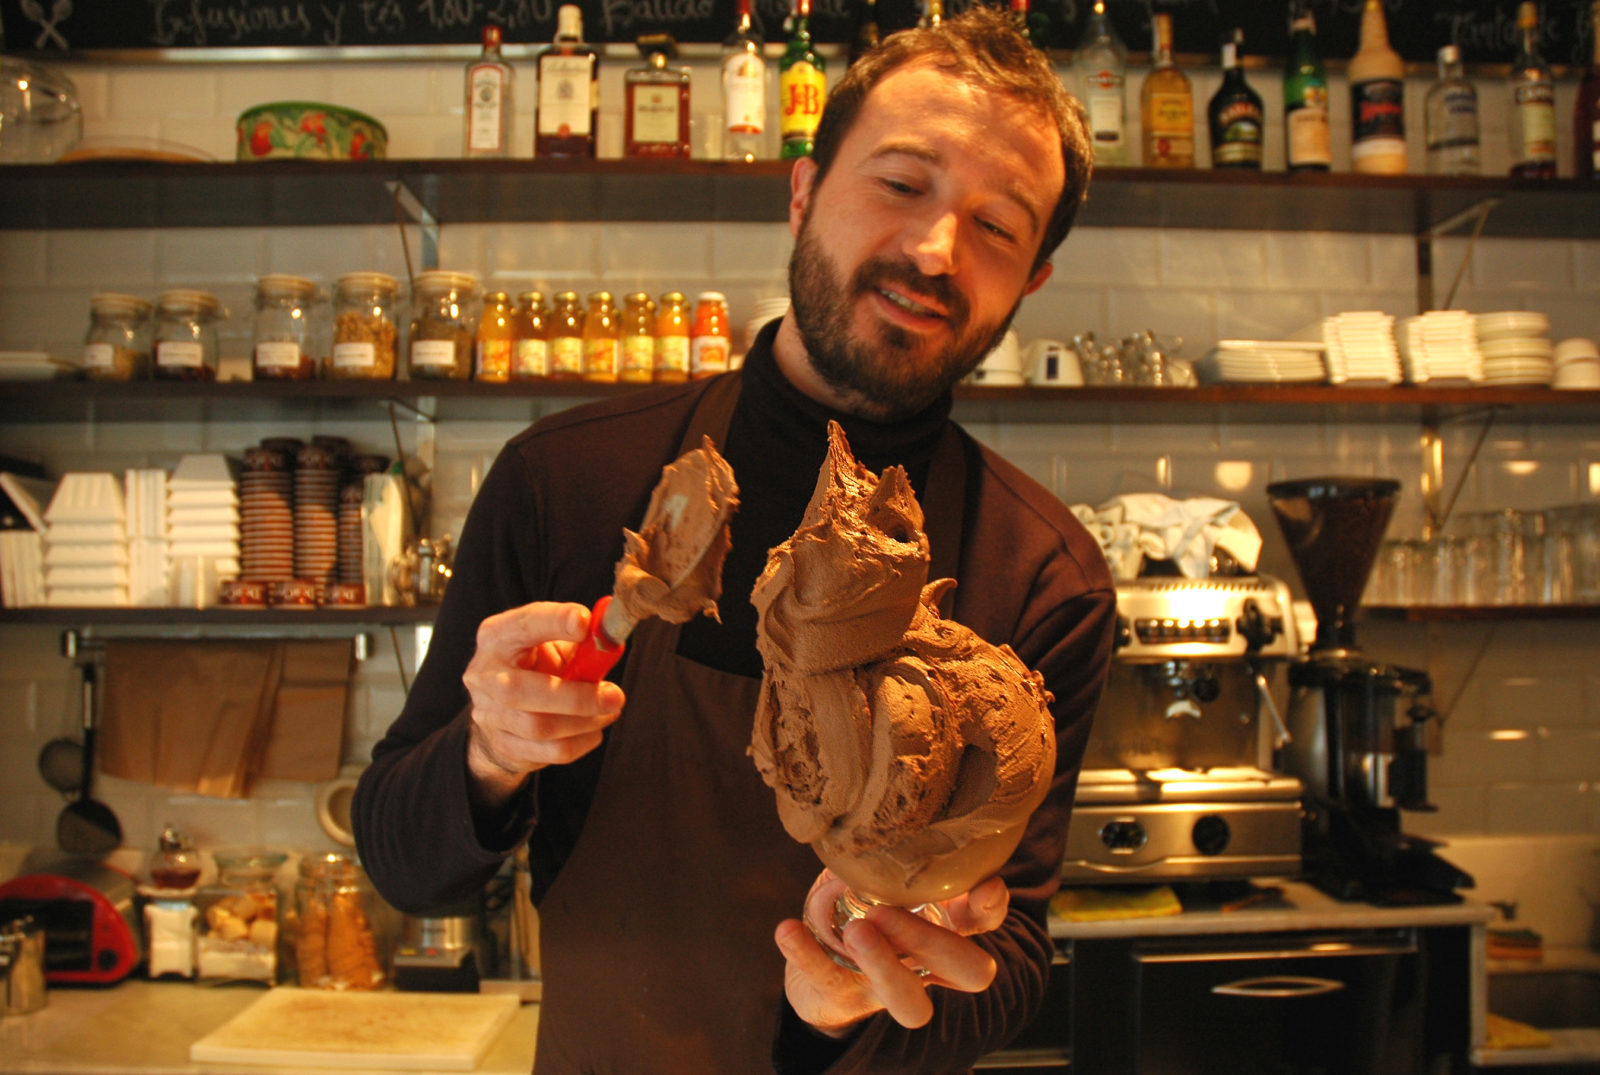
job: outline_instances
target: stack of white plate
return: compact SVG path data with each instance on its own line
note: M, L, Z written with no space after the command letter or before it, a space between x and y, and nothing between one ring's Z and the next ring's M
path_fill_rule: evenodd
M1600 344L1591 339L1576 337L1563 340L1555 346L1553 387L1561 389L1589 390L1600 389Z
M74 377L78 374L79 368L71 362L38 351L0 351L0 381L32 381Z
M0 491L27 528L0 530L0 604L10 609L45 605L43 534L48 526L39 502L50 500L53 487L46 487L43 481L0 472Z
M1316 341L1225 339L1219 341L1213 349L1194 363L1195 372L1201 383L1319 383L1327 379L1323 346Z
M128 556L125 527L125 509L122 491L114 476L108 473L71 473L64 475L44 515L48 525L44 543L46 604L61 607L116 607L129 605Z
M1404 318L1396 326L1395 337L1406 381L1415 384L1447 382L1476 382L1481 380L1483 359L1479 350L1473 316L1465 311L1449 310L1433 310L1420 315Z
M130 566L129 577L131 604L142 607L160 607L168 603L168 547L167 534L168 516L167 471L157 469L128 469L123 476L127 517L126 522Z
M1479 349L1483 357L1483 383L1487 385L1510 386L1537 386L1550 384L1554 375L1553 346L1548 338L1549 320L1545 314L1535 311L1505 311L1476 315L1475 322Z
M208 453L183 455L167 484L167 532L171 579L203 580L206 585L238 577L240 568L240 525L236 485L227 459L221 454ZM183 604L192 599L205 606L215 602L216 594L183 595Z
M1347 311L1314 322L1297 333L1295 338L1320 342L1324 348L1329 382L1335 384L1398 384L1404 379L1394 332L1394 316L1379 311Z

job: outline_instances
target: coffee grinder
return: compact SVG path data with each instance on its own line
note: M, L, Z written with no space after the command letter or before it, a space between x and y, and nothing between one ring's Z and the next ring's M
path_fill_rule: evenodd
M1300 778L1306 788L1303 851L1308 879L1335 898L1386 904L1457 903L1456 888L1473 886L1472 878L1433 853L1438 843L1401 832L1400 811L1427 811L1425 724L1433 717L1430 677L1423 671L1374 663L1356 645L1354 619L1399 490L1399 482L1388 479L1325 477L1275 482L1266 491L1317 619L1315 639L1304 659L1290 665L1289 739L1280 752L1280 767Z

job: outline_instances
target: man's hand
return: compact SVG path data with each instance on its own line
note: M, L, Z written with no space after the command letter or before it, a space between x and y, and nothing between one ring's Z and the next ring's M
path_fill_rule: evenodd
M816 941L802 920L788 919L778 925L774 938L786 960L785 988L789 1002L802 1019L822 1032L841 1038L858 1023L884 1009L905 1028L920 1028L930 1020L934 1011L926 989L932 984L970 993L980 992L992 984L997 968L992 956L968 937L999 928L1009 908L1009 890L1000 878L992 877L964 895L942 903L953 924L948 930L898 907L873 906L864 919L848 924L842 933L847 956L860 968L859 974L836 963ZM806 907L813 921L829 921L832 907L846 885L825 869L806 898ZM927 969L924 976L911 966Z
M602 741L602 731L619 716L625 700L621 688L610 682L595 684L563 680L554 675L588 627L588 610L577 604L536 602L487 618L479 627L475 653L462 677L472 701L472 724L467 759L480 805L490 808L503 804L532 772L549 765L566 764L595 749Z

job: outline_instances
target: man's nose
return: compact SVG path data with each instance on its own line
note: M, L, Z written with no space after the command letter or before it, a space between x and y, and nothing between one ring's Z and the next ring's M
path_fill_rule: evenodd
M955 271L958 230L957 216L952 212L945 212L932 217L907 240L907 252L920 271L927 276L949 275Z

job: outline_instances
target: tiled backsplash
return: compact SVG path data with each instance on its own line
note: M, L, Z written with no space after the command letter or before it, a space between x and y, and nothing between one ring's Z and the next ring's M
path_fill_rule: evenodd
M1448 714L1431 778L1438 814L1408 816L1408 828L1425 834L1600 833L1600 619L1409 626L1371 621L1361 636L1374 658L1428 669ZM1184 340L1181 356L1198 357L1219 337L1284 335L1324 315L1353 308L1415 313L1415 245L1408 236L1097 228L1078 230L1056 256L1054 278L1024 304L1015 324L1024 340L1091 330L1104 339L1148 329ZM1392 533L1413 535L1421 525L1417 427L1324 419L1300 425L1248 425L1236 410L1216 422L1003 424L975 407L968 427L1069 502L1097 502L1122 491L1147 490L1238 498L1269 539L1264 569L1292 577L1263 498L1269 480L1327 472L1395 475L1406 483ZM264 272L298 272L325 281L354 268L405 274L405 252L395 228L315 228L0 232L0 346L77 353L92 291L115 288L151 297L165 287L207 287L235 314L224 335L224 354L246 355L251 285ZM450 62L72 67L86 106L88 133L164 137L232 158L232 118L245 107L275 98L325 99L372 112L388 124L393 157L455 157L459 153L461 64ZM441 265L476 272L491 286L692 292L713 285L728 293L739 326L760 298L783 293L790 238L785 225L446 225L439 244ZM0 841L51 843L61 802L34 769L39 746L78 723L76 681L51 628L0 628ZM183 451L240 449L266 436L340 433L368 451L395 451L386 411L297 421L20 425L0 429L0 452L41 459L56 472L173 464ZM1550 313L1553 336L1600 335L1600 242L1484 240L1472 251L1456 305L1475 310L1534 308ZM313 820L314 787L286 782L258 788L253 799L227 803L104 778L97 792L120 813L130 847L150 847L164 822L180 822L207 844L263 841L305 849L331 846ZM1457 511L1504 506L1531 508L1600 497L1600 433L1586 426L1524 426L1497 420L1462 488ZM500 444L525 423L521 417L447 423L437 428L434 532L457 532L476 481ZM411 659L411 632L374 632L374 655L357 670L345 760L359 763L397 711L405 689L397 658ZM1487 169L1505 167L1503 86L1482 82ZM1283 156L1276 74L1250 72L1268 105L1268 161ZM1479 430L1470 423L1446 428L1446 479L1453 485ZM1434 279L1441 295L1469 250L1463 238L1437 243ZM696 101L716 102L712 69L695 63ZM620 62L607 63L602 100L620 99ZM620 118L602 116L602 151L615 154ZM518 114L519 154L531 152L531 117ZM1420 116L1424 81L1407 85L1411 116ZM1334 86L1335 129L1344 129L1347 96ZM1195 73L1197 100L1215 89L1215 73ZM697 146L705 147L715 117L697 115ZM1420 124L1412 123L1412 164L1420 162ZM1557 108L1570 109L1571 85L1563 83ZM415 449L415 430L401 425L406 451ZM529 402L526 419L557 404Z

